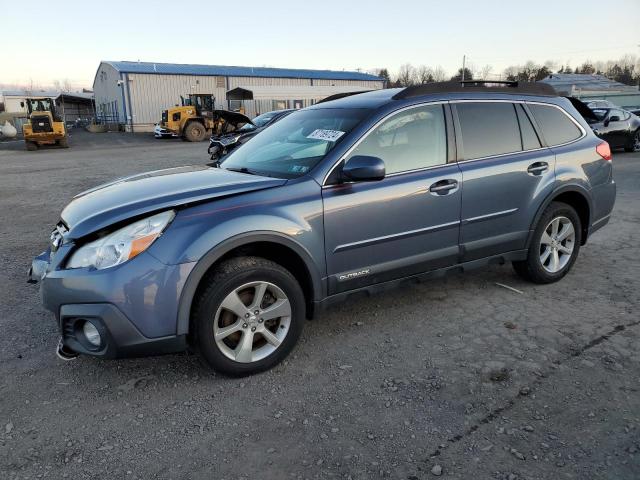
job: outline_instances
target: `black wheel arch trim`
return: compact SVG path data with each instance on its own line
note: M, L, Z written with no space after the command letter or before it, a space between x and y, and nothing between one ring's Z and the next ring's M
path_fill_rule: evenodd
M313 304L326 296L326 288L311 256L305 248L287 236L278 232L262 231L241 234L230 238L210 249L196 264L189 275L182 290L178 309L177 328L177 335L183 335L189 332L191 309L196 292L201 281L212 265L229 252L239 247L258 242L272 242L289 248L297 254L304 263L311 279L313 298L309 299Z
M591 228L591 220L593 209L593 203L589 191L582 186L577 184L568 184L555 189L547 196L538 209L531 224L529 234L527 239L526 248L528 249L531 243L535 229L544 211L559 195L566 193L577 193L581 195L587 203L589 208L589 219L586 225L581 225L583 231L589 232ZM581 240L581 244L585 244L587 239L585 234Z

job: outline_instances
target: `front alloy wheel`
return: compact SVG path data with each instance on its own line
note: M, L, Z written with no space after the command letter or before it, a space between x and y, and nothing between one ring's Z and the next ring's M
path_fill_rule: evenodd
M272 354L283 342L289 330L291 318L291 305L286 295L279 287L269 282L252 282L241 286L230 292L223 301L216 313L213 332L216 343L221 352L230 359L242 363L249 363L261 360Z
M233 258L223 262L203 280L203 286L197 298L193 317L191 342L209 366L215 370L228 375L237 376L252 374L272 367L284 359L295 345L304 325L306 306L303 292L296 278L286 269L277 263L263 258L246 256Z

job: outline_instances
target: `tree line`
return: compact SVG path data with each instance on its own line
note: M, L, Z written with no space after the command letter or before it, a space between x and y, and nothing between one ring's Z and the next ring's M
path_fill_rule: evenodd
M472 65L459 69L452 77L441 66L433 67L425 65L414 66L409 63L402 64L393 77L387 68L382 68L372 72L384 79L387 88L402 87L451 80L472 79L493 80L524 81L530 82L541 80L555 73L597 74L627 85L640 86L640 58L633 55L626 55L617 60L601 61L592 62L588 60L574 68L569 65L551 61L547 61L541 64L532 61L528 61L521 65L515 65L509 66L499 73L494 73L492 65L485 65L479 68Z

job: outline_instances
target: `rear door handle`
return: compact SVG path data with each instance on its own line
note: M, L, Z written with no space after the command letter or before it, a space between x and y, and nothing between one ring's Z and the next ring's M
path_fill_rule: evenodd
M531 174L538 175L539 175L548 170L548 166L549 167L547 162L535 162L528 167L527 172Z
M458 185L458 181L451 179L445 179L447 180L442 180L435 183L430 186L429 190L432 194L437 195L446 195L452 192L457 189Z

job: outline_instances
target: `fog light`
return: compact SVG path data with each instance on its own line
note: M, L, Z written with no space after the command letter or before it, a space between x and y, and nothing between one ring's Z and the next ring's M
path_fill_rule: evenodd
M95 325L89 321L85 321L83 325L83 333L88 342L97 347L101 345L101 337L99 332Z

